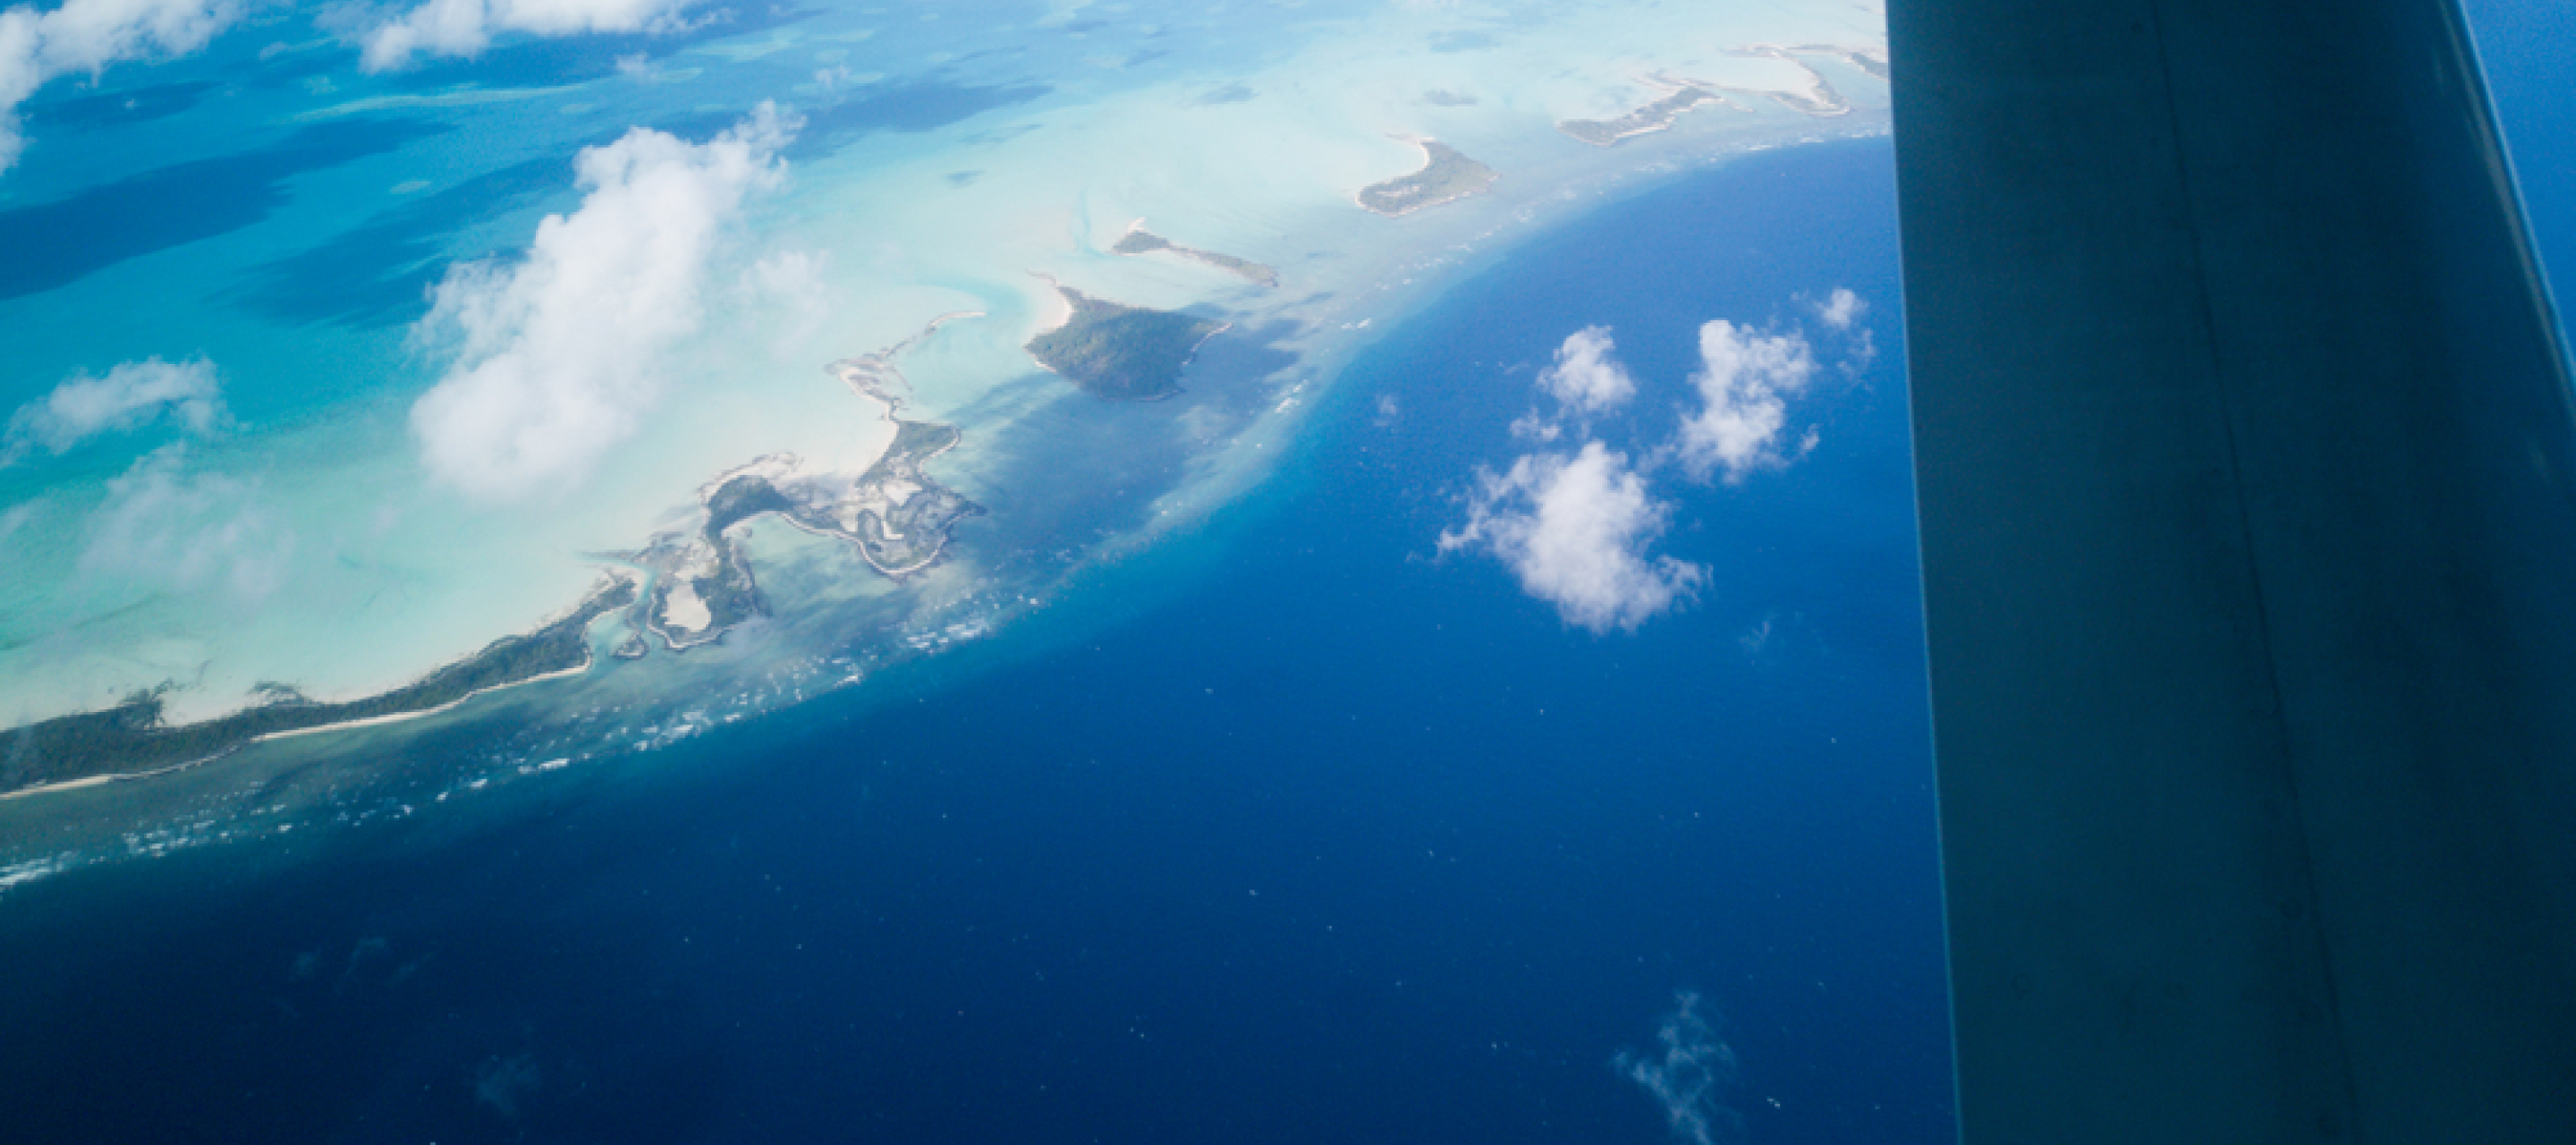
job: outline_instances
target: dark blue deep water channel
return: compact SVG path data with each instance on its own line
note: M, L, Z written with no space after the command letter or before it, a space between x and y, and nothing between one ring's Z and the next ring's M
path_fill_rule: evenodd
M1233 1142L1666 1142L1666 1107L1613 1064L1622 1050L1664 1060L1658 1030L1685 991L1737 1063L1699 1106L1714 1141L1907 1143L1949 1141L1947 1025L1903 395L1891 150L1879 139L1758 155L1607 206L1512 253L1389 335L1329 396L1292 461L1213 524L1104 575L1061 608L938 664L660 753L513 785L532 793L294 842L223 846L66 873L0 897L0 1135L13 1142ZM1819 381L1789 407L1813 452L1737 484L1668 484L1677 508L1656 550L1710 567L1697 604L1622 634L1570 629L1488 557L1435 552L1481 465L1508 465L1536 366L1581 326L1609 324L1642 392L1611 433L1641 456L1684 404L1704 320L1816 329L1810 303L1843 286L1870 301L1871 362L1819 338Z

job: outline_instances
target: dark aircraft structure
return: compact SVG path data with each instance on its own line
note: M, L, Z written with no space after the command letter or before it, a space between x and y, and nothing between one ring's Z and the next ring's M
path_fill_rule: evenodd
M2576 419L2565 352L2467 27L2453 0L1899 0L1889 5L1908 334L1962 1136L1965 1143L2576 1141Z

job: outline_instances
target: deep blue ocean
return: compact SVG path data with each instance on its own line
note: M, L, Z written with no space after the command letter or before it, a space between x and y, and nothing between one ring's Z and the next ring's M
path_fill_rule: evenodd
M1885 139L1764 153L1635 195L1512 251L1388 335L1338 383L1277 475L1207 526L1106 573L1051 613L925 666L661 752L522 782L468 809L72 871L0 899L0 1112L8 1141L371 1142L1657 1142L1673 1139L1663 1105L1612 1064L1623 1050L1659 1057L1658 1028L1686 991L1738 1064L1709 1095L1718 1141L1931 1143L1952 1139L1930 756L1909 486L1891 151ZM1819 442L1804 460L1735 485L1686 486L1661 550L1713 569L1697 604L1622 635L1570 629L1491 560L1436 551L1479 467L1508 464L1535 368L1576 328L1607 323L1639 380L1638 438L1682 405L1702 321L1786 322L1837 286L1868 298L1876 360L1824 378L1789 411Z

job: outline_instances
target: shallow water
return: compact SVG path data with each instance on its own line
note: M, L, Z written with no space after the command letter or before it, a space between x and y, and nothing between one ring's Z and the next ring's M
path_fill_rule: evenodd
M1140 503L1185 516L1222 501L1267 467L1262 442L1294 430L1276 403L1334 366L1473 256L1577 212L1602 190L1787 138L1884 130L1882 84L1854 117L1816 121L1779 109L1701 115L1670 132L1604 151L1572 142L1551 124L1637 99L1640 69L1692 66L1752 38L1878 39L1873 16L1752 8L1673 13L1649 7L1485 13L1331 4L1221 12L1148 3L1082 19L1002 3L945 13L829 7L733 15L686 34L505 41L480 56L369 76L302 13L267 12L188 60L113 68L95 89L58 81L28 103L29 150L0 181L0 247L33 253L0 270L0 402L16 410L72 376L150 357L214 362L234 425L197 438L154 425L0 470L11 544L0 550L0 723L96 709L163 683L176 719L234 711L268 681L339 699L383 690L572 606L611 552L631 551L688 510L701 481L765 453L846 450L874 421L821 367L910 338L938 314L976 310L914 355L915 414L960 423L969 437L949 466L997 498L1030 474L1124 515L1071 538L998 514L984 544L952 554L960 578L1042 588L1058 569L1026 567L1026 551L1135 542ZM460 265L527 253L541 217L581 208L575 154L647 128L699 144L743 121L768 99L797 119L779 185L748 195L701 270L694 325L635 361L603 414L633 421L592 463L493 503L441 480L410 414L452 362L423 292ZM1197 422L1133 427L1121 440L1152 457L1146 483L1112 465L1085 468L1044 447L1070 396L1020 351L1054 305L1034 271L1137 305L1196 309L1237 323L1200 366L1231 398L1191 403ZM1494 193L1394 222L1356 209L1350 191L1416 164L1412 133L1450 137L1505 173ZM1122 258L1100 250L1140 215L1180 241L1280 266L1276 292L1166 258ZM772 649L759 671L844 652L876 623L777 605L830 638ZM98 523L135 504L190 507L137 522L154 545L102 548ZM701 673L673 665L663 695L680 699ZM1478 102L1425 104L1426 84ZM1228 84L1250 97L1203 102Z
M1665 547L1716 570L1698 606L1607 638L1568 628L1487 560L1433 555L1475 467L1507 461L1533 369L1574 328L1610 323L1643 391L1624 435L1652 437L1681 397L1697 323L1716 317L1796 322L1796 297L1848 286L1879 303L1872 333L1898 345L1889 150L1879 141L1763 156L1617 204L1534 242L1442 297L1356 362L1291 459L1243 503L1108 570L1010 634L794 709L646 753L516 777L405 818L214 845L58 874L0 897L0 1027L43 1049L0 1077L0 1099L28 1139L881 1140L1658 1140L1666 1111L1612 1065L1621 1051L1660 1055L1656 1025L1687 989L1742 1065L1705 1110L1765 1141L1948 1140L1946 1034L1900 371L1888 355L1791 407L1820 444L1785 470L1686 491Z

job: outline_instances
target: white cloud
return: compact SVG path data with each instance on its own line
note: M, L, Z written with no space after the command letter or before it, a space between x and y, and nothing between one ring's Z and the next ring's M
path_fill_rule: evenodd
M1509 431L1514 438L1533 442L1546 443L1554 442L1563 436L1564 428L1557 419L1542 416L1538 411L1532 410L1513 420L1509 425Z
M828 256L820 252L782 251L759 259L741 273L736 292L747 307L756 309L775 320L772 352L781 361L793 361L811 353L809 342L825 328L832 316L831 293L823 275Z
M221 428L228 421L214 365L202 358L175 364L156 359L119 364L103 378L80 374L59 384L49 395L14 411L0 440L0 467L38 449L59 455L96 436L137 429L168 416L200 436Z
M1589 415L1615 410L1635 397L1637 381L1616 358L1608 326L1589 326L1567 337L1535 383L1548 400L1509 423L1511 435L1532 449L1500 475L1480 467L1465 526L1441 533L1439 550L1487 552L1511 567L1528 593L1555 605L1564 621L1600 633L1629 629L1692 599L1708 580L1706 567L1646 552L1666 528L1675 504L1652 494L1648 479L1673 467L1699 483L1721 474L1732 484L1757 469L1782 465L1816 445L1814 430L1785 447L1788 399L1807 389L1818 366L1802 333L1764 334L1719 319L1700 328L1701 367L1691 378L1698 408L1685 414L1671 441L1647 452L1635 463L1596 434ZM1843 289L1818 312L1848 325L1866 305ZM1767 630L1748 643L1751 652L1767 637Z
M1775 616L1766 616L1738 639L1739 645L1748 656L1759 656L1771 643L1775 633Z
M1673 1138L1684 1145L1715 1145L1740 1138L1741 1117L1720 1103L1722 1091L1734 1083L1738 1067L1737 1056L1696 1012L1700 996L1686 991L1676 993L1676 1008L1662 1018L1657 1035L1663 1050L1644 1054L1622 1051L1614 1060L1615 1069L1642 1087L1664 1107Z
M4 543L45 511L46 503L43 497L18 504L0 513L0 543Z
M425 342L454 346L456 358L440 381L413 406L411 423L433 477L479 497L504 500L577 484L610 447L631 434L660 391L659 358L702 322L704 292L721 235L751 191L776 185L785 172L775 153L797 126L764 102L749 119L702 145L638 127L613 144L584 150L574 162L586 196L575 213L544 218L525 258L512 264L479 263L452 267L415 334Z
M1510 566L1529 594L1554 604L1566 622L1603 634L1614 627L1628 630L1690 598L1707 579L1705 568L1666 556L1649 558L1644 551L1665 529L1672 505L1651 497L1642 478L1629 468L1627 457L1597 442L1587 442L1574 457L1551 453L1522 456L1505 474L1482 473L1464 527L1442 532L1440 551L1486 551Z
M1868 303L1854 292L1846 288L1835 288L1824 303L1815 304L1819 319L1829 328L1836 331L1846 331L1867 312Z
M1694 479L1705 480L1720 469L1730 483L1756 469L1783 464L1790 458L1779 443L1786 425L1787 397L1803 392L1817 368L1808 342L1798 333L1763 335L1719 319L1702 325L1700 333L1702 368L1692 376L1702 407L1684 421L1672 451ZM1815 439L1811 432L1798 449L1811 448Z
M1594 325L1570 334L1556 351L1554 363L1540 372L1535 383L1540 391L1554 400L1554 408L1546 414L1535 408L1515 419L1508 427L1515 438L1538 443L1552 443L1565 436L1567 415L1573 415L1579 429L1587 429L1589 416L1614 409L1635 395L1635 382L1625 366L1612 357L1614 347L1609 327Z
M515 31L550 37L605 32L669 31L686 26L679 14L691 0L430 0L365 33L362 38L362 66L373 72L405 66L417 53L471 57L485 49L496 32Z
M1612 357L1614 346L1608 327L1595 324L1568 336L1557 350L1554 364L1539 374L1538 385L1568 410L1579 415L1591 415L1617 407L1635 394L1635 384L1626 367Z
M172 444L148 454L108 484L107 498L89 517L87 543L79 563L84 572L118 576L180 591L214 587L240 601L265 599L284 583L296 536L262 505L254 486L222 475L190 473L185 444Z
M31 7L18 7L0 11L0 173L14 166L25 146L16 110L46 79L38 59L41 42L41 20Z
M84 72L94 77L113 63L147 58L184 56L198 51L240 15L241 6L229 0L70 0L43 13L25 3L0 11L0 172L14 165L24 146L16 109L49 79Z
M1847 288L1835 288L1824 302L1813 305L1819 319L1826 328L1840 337L1844 357L1835 367L1846 377L1856 378L1874 360L1876 353L1874 332L1858 323L1870 310L1867 301Z

